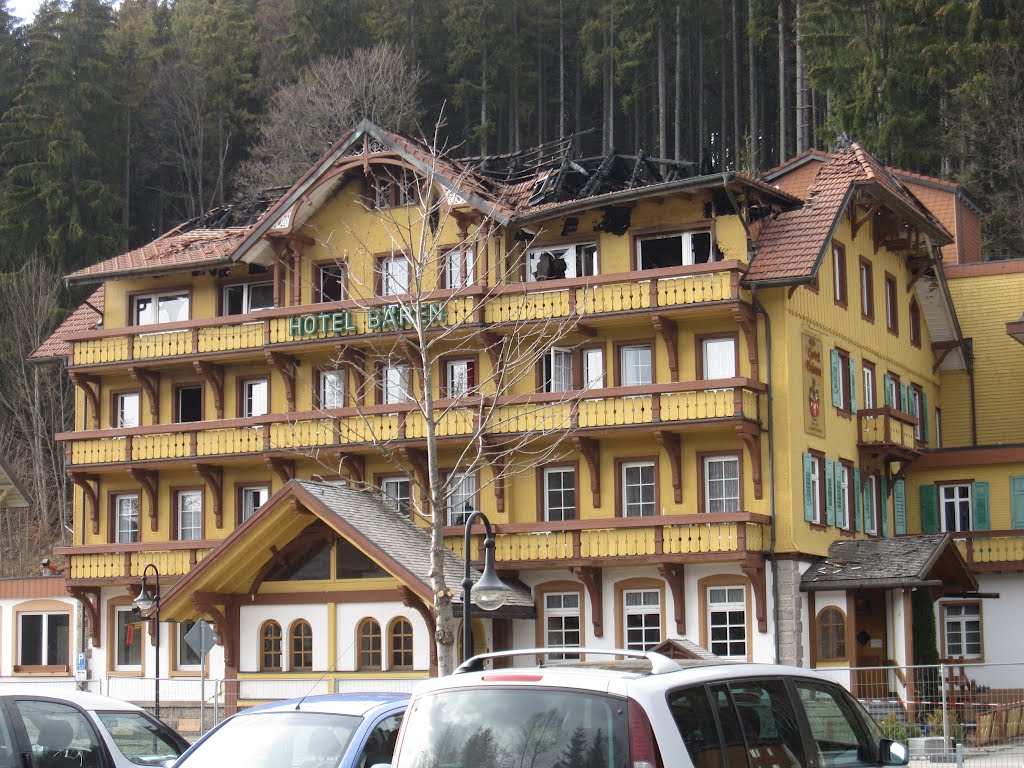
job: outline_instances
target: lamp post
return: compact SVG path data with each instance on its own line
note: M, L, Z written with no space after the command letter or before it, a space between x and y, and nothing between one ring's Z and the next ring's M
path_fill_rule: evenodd
M470 510L464 527L464 578L462 584L463 618L463 662L471 657L472 635L471 622L472 600L475 596L479 608L488 611L493 611L502 607L513 590L499 579L495 571L494 564L494 553L495 541L491 525L487 517L480 510ZM470 564L471 530L473 523L479 518L485 526L484 555L484 571L474 586L471 576Z
M135 608L142 614L148 614L150 610L155 610L156 633L155 650L155 715L159 720L160 714L160 598L159 571L153 563L145 565L142 575L141 591L134 601ZM147 575L151 568L154 575L155 591L151 594L147 588Z

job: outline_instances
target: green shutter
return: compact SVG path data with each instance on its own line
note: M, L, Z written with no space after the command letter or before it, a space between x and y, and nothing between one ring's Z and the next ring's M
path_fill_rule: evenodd
M921 421L923 443L929 443L929 423L927 398L923 391L922 392L920 397L921 405L921 413L917 416Z
M826 525L835 525L835 474L836 463L829 459L825 459L825 466L826 500Z
M972 498L973 516L973 526L975 531L986 531L991 529L989 505L989 484L986 480L973 483L973 494Z
M841 362L839 354L837 350L831 349L831 385L832 405L838 408L842 408L841 377Z
M936 486L932 484L920 486L920 506L921 526L923 533L935 533L939 531L938 507Z
M813 521L814 517L814 502L812 490L811 478L813 457L808 453L803 453L803 460L804 498L804 511L805 521Z
M1024 476L1010 476L1010 483L1011 509L1011 526L1014 528L1024 528Z
M906 518L905 481L901 479L894 484L893 499L895 534L900 535L907 533Z
M852 413L857 413L857 368L855 363L855 359L851 355L849 359L849 371L850 403L850 409Z
M883 378L884 397L885 405L889 407L895 407L896 404L893 402L891 384L892 378L890 374L886 373Z
M879 511L881 523L880 528L881 534L884 538L889 536L888 501L888 482L884 473L880 478L881 486L880 503L880 507Z
M901 381L899 385L900 410L906 413L910 410L908 390L908 386Z
M863 531L863 494L861 483L861 473L859 468L854 468L854 480L855 488L854 492L855 508L855 529L858 533Z

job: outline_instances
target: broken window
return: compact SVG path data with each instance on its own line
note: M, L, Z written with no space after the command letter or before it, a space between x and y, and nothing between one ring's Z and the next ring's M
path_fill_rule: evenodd
M712 246L711 231L693 231L653 235L639 238L637 242L638 266L640 270L657 269L679 266L709 263L720 259L720 254L716 253Z

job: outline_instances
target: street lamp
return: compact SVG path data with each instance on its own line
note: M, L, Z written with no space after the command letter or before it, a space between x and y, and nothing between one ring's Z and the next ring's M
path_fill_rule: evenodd
M512 589L500 580L495 571L494 564L494 552L495 542L491 525L487 517L479 510L470 510L467 505L468 516L465 523L464 536L464 578L462 583L463 621L463 662L471 657L472 636L471 621L472 601L475 597L478 606L485 611L494 611L501 607L512 593ZM483 522L485 529L484 552L484 571L474 586L470 573L471 527L478 518Z
M142 575L141 591L134 601L135 608L142 614L148 614L150 610L155 610L156 633L155 652L155 715L159 720L160 714L160 598L159 571L153 563L145 565ZM154 575L155 591L151 594L147 588L147 573L152 569Z

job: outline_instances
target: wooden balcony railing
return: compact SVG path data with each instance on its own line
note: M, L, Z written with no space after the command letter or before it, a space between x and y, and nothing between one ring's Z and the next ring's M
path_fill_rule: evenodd
M387 440L422 440L426 435L426 419L414 403L321 412L297 412L249 418L59 433L55 438L64 442L69 466L97 465L256 454L266 451L297 451L332 446L371 446ZM731 419L760 420L759 397L765 385L745 379L726 379L637 387L622 387L571 393L521 395L496 401L471 401L464 407L453 401L438 401L437 432L440 437L468 437L477 433L481 409L486 413L486 434L498 434L659 424L681 425Z
M155 565L162 577L183 575L189 572L219 542L207 540L183 542L179 541L89 545L55 548L54 553L65 557L65 573L71 580L84 580L126 578L139 578L147 564Z
M886 406L881 408L865 409L858 412L857 416L859 443L863 446L882 448L893 448L913 452L917 450L915 431L918 421L916 417L891 407Z
M1024 530L998 530L996 531L976 531L953 533L954 540L972 570L981 571L1001 570L1024 571Z

